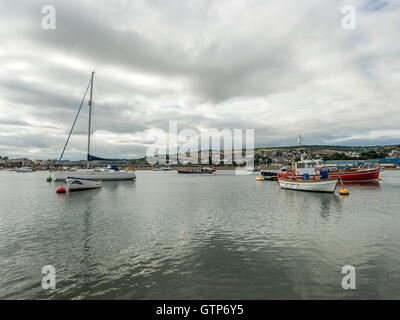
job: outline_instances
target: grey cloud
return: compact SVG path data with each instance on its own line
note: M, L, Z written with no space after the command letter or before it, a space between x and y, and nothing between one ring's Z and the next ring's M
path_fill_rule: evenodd
M3 124L9 126L27 126L30 124L25 121L16 120L10 119L0 119L0 124Z
M371 143L368 139L357 138L361 132L367 136L368 130L397 128L400 120L397 110L399 95L395 89L400 68L397 57L400 47L396 34L400 31L400 8L391 2L360 1L357 9L370 8L358 12L357 30L347 32L341 28L341 3L331 0L321 3L315 0L304 1L295 5L289 1L271 2L247 1L245 6L239 2L193 1L157 1L114 3L104 2L52 1L57 11L57 29L45 32L40 26L41 8L47 1L15 0L0 3L0 12L2 16L0 36L1 59L0 92L2 136L1 146L13 152L39 149L47 154L58 153L73 121L92 67L96 68L99 87L95 86L94 123L96 129L115 136L115 146L105 145L110 152L136 154L144 151L144 131L153 128L168 129L168 120L177 120L180 128L254 128L256 132L256 145L295 144L297 134L302 133L310 143L329 143L339 138L355 138L344 142ZM69 156L76 157L83 151L87 124L87 109L85 105L74 133ZM373 143L396 141L396 137L383 137ZM179 108L164 108L168 105L179 105Z

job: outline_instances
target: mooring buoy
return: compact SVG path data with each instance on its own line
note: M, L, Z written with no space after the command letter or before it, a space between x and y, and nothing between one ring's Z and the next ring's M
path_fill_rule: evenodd
M66 189L63 187L59 187L56 191L56 193L66 193Z

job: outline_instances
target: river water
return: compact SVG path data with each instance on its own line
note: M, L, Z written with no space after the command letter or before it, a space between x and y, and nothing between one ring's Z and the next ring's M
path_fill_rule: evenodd
M0 299L366 299L400 299L400 171L383 171L381 183L349 185L350 196L280 190L276 182L255 182L255 176L235 175L235 171L218 171L216 175L193 176L167 172L137 171L137 181L119 182L104 182L101 189L56 195L55 190L61 183L46 183L47 172L21 173L0 171ZM356 271L356 290L343 290L341 283L344 276L341 272L344 265L353 265ZM56 270L56 289L42 289L42 268L51 264Z

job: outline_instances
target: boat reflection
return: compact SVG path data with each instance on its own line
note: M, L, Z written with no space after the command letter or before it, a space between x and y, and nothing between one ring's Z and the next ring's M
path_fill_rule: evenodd
M286 208L293 211L299 211L305 213L318 212L323 219L328 219L331 213L334 212L340 216L343 212L343 197L341 197L335 193L304 192L292 190L285 190L281 189L278 191L285 191L283 192L279 192L278 195L279 203L285 203Z
M103 188L115 192L113 191L121 190L133 187L137 186L136 185L136 180L128 180L126 181L107 181L103 184Z
M361 188L370 189L375 189L380 188L380 182L378 181L370 181L366 182L344 182L344 185L347 187Z

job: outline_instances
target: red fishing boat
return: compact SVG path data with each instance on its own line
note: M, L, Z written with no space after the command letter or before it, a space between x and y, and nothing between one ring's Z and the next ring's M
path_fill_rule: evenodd
M336 178L340 177L343 182L358 182L362 181L365 182L370 181L374 181L379 179L380 168L378 167L374 167L376 168L369 168L365 169L353 168L346 170L329 172L329 177L332 178Z
M339 169L331 170L334 168L328 168L322 164L322 160L318 159L316 160L303 160L296 162L292 163L292 170L297 174L295 175L301 176L305 173L311 175L319 175L321 170L327 170L330 178L340 178L344 182L360 182L375 181L379 180L380 166L370 167L359 167L353 168L347 167L342 170L337 170Z

